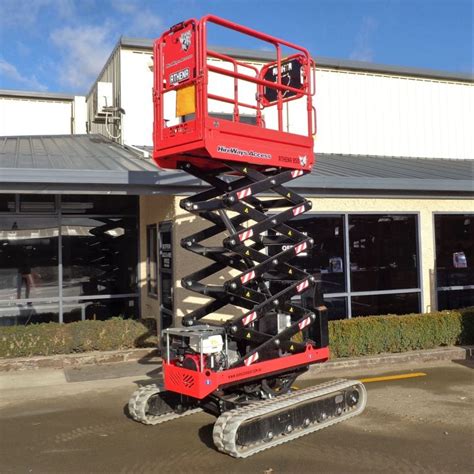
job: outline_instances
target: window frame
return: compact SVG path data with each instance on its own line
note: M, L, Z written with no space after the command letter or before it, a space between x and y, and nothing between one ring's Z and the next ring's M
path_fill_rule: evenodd
M434 282L433 289L432 302L437 310L439 310L439 293L444 292L452 292L470 290L474 290L474 284L464 285L438 286L438 265L437 246L436 223L436 218L440 216L464 216L469 215L474 217L474 213L466 211L436 211L432 213L432 240L434 252L433 278Z
M322 211L313 211L305 213L305 216L323 217L329 215L338 216L342 216L343 220L344 244L344 260L346 284L346 289L344 292L324 293L323 298L346 298L347 319L352 319L352 298L359 296L386 295L416 293L418 294L419 312L422 308L423 296L423 272L421 266L422 258L421 253L420 216L420 212L414 211L401 212L385 211L352 212ZM388 290L379 290L353 291L351 284L351 274L350 270L351 266L350 255L350 240L349 233L350 225L349 220L351 216L372 216L375 215L387 215L410 216L415 216L415 227L417 260L418 284L418 288L404 288ZM289 225L292 225L290 220Z
M158 288L159 284L158 276L159 274L159 253L158 246L159 248L158 235L158 224L150 224L146 226L146 282L147 296L158 300L159 292ZM153 258L154 266L154 275L152 275L151 262ZM151 250L154 250L154 254L152 254Z

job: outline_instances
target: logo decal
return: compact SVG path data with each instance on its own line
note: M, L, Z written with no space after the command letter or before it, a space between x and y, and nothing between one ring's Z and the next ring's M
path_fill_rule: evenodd
M303 156L299 156L299 161L301 166L306 166L307 162L307 156L305 155Z
M186 80L190 78L190 71L188 67L184 69L174 73L170 74L169 79L170 86Z
M259 152L252 150L245 150L239 149L235 147L230 147L223 145L217 145L217 152L228 154L235 155L242 157L248 157L266 159L271 159L272 155L268 153Z
M180 35L179 40L181 44L181 47L183 51L187 51L191 45L191 31L189 30L185 32L184 32Z

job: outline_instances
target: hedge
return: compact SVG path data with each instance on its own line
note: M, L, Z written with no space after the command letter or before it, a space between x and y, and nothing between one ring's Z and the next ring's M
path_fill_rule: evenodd
M373 316L355 318L347 320L333 321L329 322L329 334L331 357L335 358L371 355L382 353L393 353L433 348L442 346L474 344L474 307L462 309L420 314Z
M330 321L329 329L331 357L335 358L359 356L391 352L403 352L409 350L425 349L456 344L474 344L474 308L423 314L395 315L362 317L349 320ZM65 324L51 323L6 327L0 328L0 357L4 358L76 353L98 350L98 351L117 350L138 347L153 347L157 343L155 323L154 319L140 320L113 318L106 321L84 321Z
M137 321L132 319L112 318L105 321L90 320L70 323L66 324L52 323L33 324L24 326L14 326L0 328L0 357L18 357L45 356L59 354L81 353L91 351L99 351L118 350L139 347L153 347L157 344L155 320L151 319Z

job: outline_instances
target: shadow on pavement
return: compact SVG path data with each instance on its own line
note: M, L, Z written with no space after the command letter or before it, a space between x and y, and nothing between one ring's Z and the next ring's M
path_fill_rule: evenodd
M453 363L463 366L467 368L474 369L474 360L472 359L461 359L457 360L452 360Z
M213 439L213 431L214 423L210 423L210 424L205 425L200 428L199 429L198 435L202 443L204 444L215 451L218 451L214 444Z

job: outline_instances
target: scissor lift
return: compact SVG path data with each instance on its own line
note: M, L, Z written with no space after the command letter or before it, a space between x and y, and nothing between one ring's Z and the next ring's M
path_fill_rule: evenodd
M310 172L314 162L313 137L315 133L314 84L314 65L307 49L213 16L207 16L200 20L189 20L172 27L154 43L154 159L161 168L181 169L207 183L207 189L180 202L181 207L210 223L208 227L182 239L181 244L186 250L208 258L211 263L182 279L182 287L209 298L209 302L186 315L182 321L184 327L165 330L164 373L164 388L149 386L137 391L129 402L130 412L135 419L146 424L155 424L203 409L219 416L214 429L214 440L219 450L237 457L244 457L360 413L365 405L365 389L359 382L339 381L298 392L291 391L292 382L312 364L329 358L326 309L318 292L317 278L290 264L295 256L312 248L312 239L288 225L289 220L311 209L311 202L284 185ZM207 42L209 26L217 27L259 40L275 51L275 59L262 66L237 60L229 55L209 49ZM222 324L200 320L217 313L228 304L238 308L238 314ZM314 307L304 308L294 300L307 292L316 292ZM278 254L269 256L268 244L286 244ZM207 245L208 240L224 234L219 246ZM225 271L231 275L223 284L216 278ZM221 83L228 85L228 94L218 91Z

